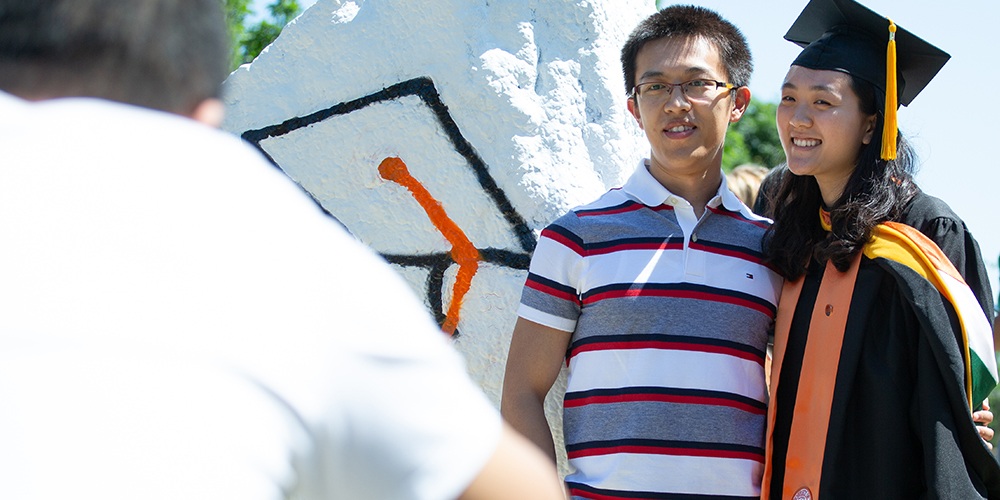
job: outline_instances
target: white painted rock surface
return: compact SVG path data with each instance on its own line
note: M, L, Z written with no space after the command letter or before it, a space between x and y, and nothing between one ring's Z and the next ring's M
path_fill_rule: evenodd
M619 58L620 48L631 29L654 8L651 0L439 0L418 2L394 0L320 0L285 28L281 36L252 63L236 70L226 82L227 119L223 127L254 142L349 230L393 263L446 327L457 319L456 345L466 356L471 375L498 406L510 336L530 254L539 231L561 214L624 182L648 146L626 108ZM563 375L550 394L546 407L557 443L561 443L561 399L566 383ZM465 296L458 307L451 305L456 294ZM456 289L456 282L466 282L469 290Z

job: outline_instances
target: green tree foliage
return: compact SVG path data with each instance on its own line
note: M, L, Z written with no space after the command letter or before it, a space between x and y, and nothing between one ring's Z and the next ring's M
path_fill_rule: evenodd
M239 66L242 62L242 48L241 43L246 31L244 24L247 16L251 13L249 6L250 0L223 0L230 43L232 51L230 69L232 70Z
M248 16L252 13L251 8L252 0L224 0L227 21L231 44L233 51L231 69L236 69L239 65L250 62L259 55L261 51L276 39L285 25L302 11L296 0L274 0L267 8L271 17L249 27L245 24Z
M723 160L723 168L727 173L737 166L746 163L753 163L769 168L773 168L786 160L777 132L775 115L777 104L752 100L746 111L739 122L730 125L727 132Z

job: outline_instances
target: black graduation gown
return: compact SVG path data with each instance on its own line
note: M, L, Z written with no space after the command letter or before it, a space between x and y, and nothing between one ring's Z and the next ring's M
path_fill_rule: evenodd
M959 324L955 312L931 283L908 267L888 259L862 256L846 322L830 410L825 444L808 443L822 448L822 473L816 498L829 499L1000 498L1000 467L975 430L964 388L965 368L962 349L954 333ZM771 445L770 499L791 498L796 488L782 496L789 435L813 307L823 278L824 267L813 261L805 278L792 320L780 370L774 399L775 415Z
M957 216L945 202L935 197L919 192L908 204L898 221L918 230L936 243L961 274L979 301L988 319L993 323L994 301L989 278L978 244L962 219Z
M920 191L906 206L898 221L918 230L936 243L961 274L979 301L989 320L993 323L994 301L989 278L978 244L962 219L943 201ZM767 203L769 198L773 198L783 176L788 169L784 166L779 166L774 168L762 182L753 208L754 212L769 217L774 215L767 212Z

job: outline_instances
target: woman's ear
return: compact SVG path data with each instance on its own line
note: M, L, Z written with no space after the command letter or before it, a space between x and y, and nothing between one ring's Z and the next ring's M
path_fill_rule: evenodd
M869 117L865 120L865 132L863 136L862 142L866 145L870 143L874 135L877 122L877 114Z

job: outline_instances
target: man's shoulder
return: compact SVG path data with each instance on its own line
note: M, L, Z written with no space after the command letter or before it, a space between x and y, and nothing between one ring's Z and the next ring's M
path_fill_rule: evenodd
M71 97L51 99L34 103L30 109L36 125L46 124L55 134L70 135L99 144L116 143L127 146L127 141L138 141L145 146L159 144L163 146L157 151L161 155L187 154L192 152L230 155L253 149L233 134L203 124L190 118L163 111L96 98ZM124 148L123 153L131 152Z
M714 233L723 234L729 239L736 239L755 242L755 246L759 246L767 231L772 226L772 221L766 217L762 217L754 213L747 207L741 204L739 209L733 210L721 205L715 208L708 208L712 213L710 224Z
M606 221L626 213L641 209L644 205L630 196L621 188L613 188L591 202L574 207L557 219L556 223L586 224L597 220Z
M22 113L28 111L30 108L29 102L11 94L1 91L0 92L0 116L3 116L7 118L12 118L12 115L16 113ZM17 118L20 119L19 115Z
M224 359L267 383L290 387L300 384L324 384L333 365L329 358L347 347L382 359L444 356L459 360L403 277L320 209L289 177L239 138L180 116L94 99L69 99L40 106L39 118L53 121L33 123L23 142L0 136L9 167L0 172L0 199L9 206L21 207L20 212L0 210L0 228L13 240L26 243L5 249L1 266L9 290L32 288L56 290L42 304L27 293L9 303L17 311L4 318L10 325L32 327L41 311L62 306L81 312L50 321L52 331L92 330L112 339L133 337L138 330L151 342L186 347ZM108 304L115 304L115 321L109 326L104 315ZM385 304L392 304L393 314L385 315ZM304 401L288 396L293 407Z
M634 215L647 207L629 195L620 187L608 191L593 201L573 208L547 225L542 236L556 232L580 245L591 241L606 240L611 237L648 229Z

